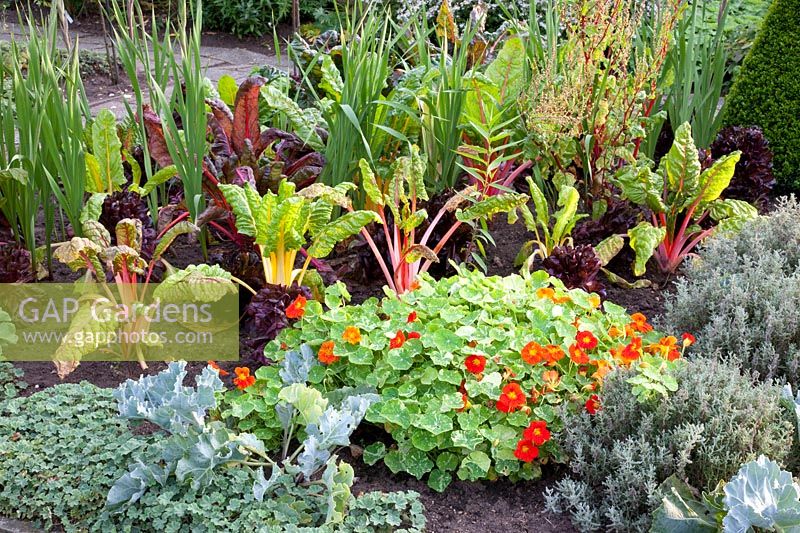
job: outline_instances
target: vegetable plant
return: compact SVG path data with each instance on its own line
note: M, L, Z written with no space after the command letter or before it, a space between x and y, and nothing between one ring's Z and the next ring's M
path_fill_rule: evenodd
M638 205L650 213L650 222L643 222L629 231L631 246L637 253L633 271L637 276L644 273L647 260L653 255L660 269L665 272L674 272L699 243L716 231L737 231L745 221L757 216L757 209L744 201L721 198L733 175L740 152L734 152L723 157L702 171L689 123L685 123L677 129L674 144L655 172L648 161L622 169L612 181L621 189L623 197ZM615 247L621 248L622 237L614 236Z
M530 263L537 258L542 260L552 255L557 247L572 246L571 233L577 222L588 215L577 214L580 195L576 188L569 185L562 186L559 192L557 205L561 209L551 214L549 205L539 186L529 177L527 177L531 196L533 200L535 215L530 212L526 207L522 209L523 219L528 230L535 232L535 239L525 243L517 256L515 264L523 264L526 260Z
M219 188L235 214L237 232L253 238L261 253L265 282L288 287L294 282L301 286L306 271L312 259L327 257L337 243L359 232L366 224L381 221L373 211L354 211L347 194L356 187L352 183L344 182L335 187L329 187L319 183L296 193L296 185L284 179L280 183L277 193L267 191L263 198L249 182L242 186L231 184L220 184ZM335 206L352 210L335 220L331 220ZM305 262L301 269L295 269L295 260L302 249L306 255Z
M285 346L309 345L323 365L310 372L310 380L320 391L365 385L376 387L381 397L367 412L366 420L383 426L392 436L394 444L372 443L363 450L367 463L383 460L393 472L405 471L418 478L427 477L429 486L442 491L454 477L469 481L507 476L513 479L539 478L541 462L566 460L555 437L561 429L559 406L580 410L598 408L595 395L605 375L615 366L634 363L661 338L642 316L629 317L622 308L581 290L569 290L542 271L526 276L490 277L460 269L458 276L437 281L423 274L416 290L378 300L372 297L359 306L344 305L350 296L341 284L328 287L325 297L327 312L319 302L308 301L304 316L265 347L265 356L278 362L284 358ZM245 428L268 437L277 431L275 423L264 421L256 403ZM264 391L263 398L274 398L274 392Z
M216 415L230 394L240 399L240 392L223 394L224 387L217 369L208 366L195 378L196 387L187 387L182 384L186 375L185 362L172 363L160 374L127 381L114 392L121 417L134 421L143 420L156 425L168 434L159 445L160 458L150 464L139 460L110 488L105 505L111 509L133 504L154 484L164 485L171 476L199 490L212 484L217 469L239 467L253 472L252 492L256 501L285 492L296 484L319 486L321 490L309 498L325 510L324 524L338 524L345 518L354 471L347 463L338 463L332 452L336 447L349 445L349 438L377 396L369 393L350 394L347 390L328 398L306 384L309 370L313 364L313 354L290 353L279 371L283 384L271 409L283 429L283 442L277 451L268 447L252 434L239 432L226 426ZM236 386L243 390L254 386L255 379L246 368L237 368ZM264 468L270 469L269 477L265 476ZM300 444L292 449L296 437Z
M462 224L491 218L495 213L509 212L509 220L515 220L517 209L525 205L528 197L522 194L510 193L498 196L488 196L472 188L458 192L437 212L422 235L418 236L417 228L428 218L428 213L417 204L429 198L424 183L427 158L419 153L418 147L412 146L410 155L398 158L391 167L388 175L379 179L366 160L360 160L361 183L368 199L380 220L386 239L390 261L388 266L375 242L365 228L361 230L381 268L390 289L399 293L407 292L413 287L419 275L425 273L434 262L438 262L438 254L451 236ZM429 238L446 213L456 212L456 221L434 246L429 248ZM468 204L466 208L460 209L463 204Z

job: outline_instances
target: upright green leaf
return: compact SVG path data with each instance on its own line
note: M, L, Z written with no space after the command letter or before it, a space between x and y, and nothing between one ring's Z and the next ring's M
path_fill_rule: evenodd
M384 196L379 187L374 173L368 163L364 158L359 161L359 165L361 172L361 185L370 201L380 207L385 206L385 201Z
M630 245L636 254L633 269L635 275L640 276L644 274L646 270L646 263L652 256L655 250L664 239L666 235L666 228L657 228L646 222L641 222L636 226L628 231L628 235L630 239Z
M246 187L230 184L220 184L219 188L231 208L236 219L236 227L239 233L255 238L257 237L256 223L251 204L246 193Z
M680 190L684 195L691 196L697 193L698 181L701 170L697 149L694 143L689 123L684 123L675 131L675 140L670 150L661 163L665 172L670 189L676 192Z
M89 192L109 192L120 189L126 182L123 170L121 149L122 144L117 133L117 123L115 115L109 110L103 109L97 115L92 125L92 137L94 156L99 164L100 176L104 189Z
M700 183L703 190L701 201L707 203L716 200L729 185L734 174L736 165L741 157L741 151L736 151L722 157L700 175Z
M347 213L325 227L315 236L314 241L309 247L307 251L311 257L319 258L326 257L337 243L358 233L366 225L373 222L382 223L380 218L374 211L356 211L351 213Z

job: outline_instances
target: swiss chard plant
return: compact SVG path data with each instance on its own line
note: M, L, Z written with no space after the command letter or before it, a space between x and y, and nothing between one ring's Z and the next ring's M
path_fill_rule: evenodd
M534 214L526 207L522 209L523 219L528 230L534 232L536 239L525 242L516 259L514 264L521 265L527 261L529 265L536 259L542 260L550 256L556 247L572 245L571 233L578 221L588 215L578 214L578 205L581 197L574 187L567 185L562 186L559 192L557 205L560 209L552 214L544 194L534 181L529 177L527 178L534 207Z
M370 464L381 460L394 472L404 471L419 479L425 477L432 488L442 491L456 477L463 480L493 479L504 476L514 479L533 479L540 476L542 462L566 461L555 437L561 429L560 406L593 412L602 407L596 396L605 375L617 365L628 365L641 359L646 351L658 351L661 337L641 316L629 317L622 308L578 289L569 291L542 270L527 276L493 277L460 269L459 276L435 281L423 274L418 288L404 294L386 296L382 301L372 298L357 306L346 305L349 295L340 284L328 287L325 298L327 312L318 301L308 301L303 318L266 345L265 356L281 362L286 346L309 345L323 366L309 370L309 380L321 390L368 385L376 388L381 397L367 412L366 420L384 427L392 435L393 444L373 443L364 449L364 460ZM276 396L267 379L249 407L246 430L274 439L279 429L274 422L262 419L262 403ZM260 369L265 379L274 370Z
M365 159L360 161L361 182L371 206L379 217L386 239L390 261L387 265L373 238L365 228L361 230L381 268L390 289L401 294L411 289L419 276L427 271L433 263L438 262L438 255L449 239L462 224L489 219L497 213L507 212L510 221L516 220L517 210L524 205L528 199L526 195L514 193L492 196L473 187L457 192L435 215L424 232L417 230L428 218L428 213L418 204L429 198L423 181L427 162L425 156L421 156L417 147L412 146L410 155L397 158L386 177L377 177ZM447 212L455 212L456 220L435 245L429 242L430 237Z
M70 324L68 332L58 349L54 360L60 376L65 376L77 367L81 358L103 347L105 342L99 333L121 330L130 334L120 337L121 356L126 360L137 358L143 368L147 368L144 351L150 347L163 348L162 341L133 342L125 339L147 337L141 333L150 331L151 321L147 312L132 315L130 320L117 314L118 306L131 310L139 306L156 306L159 302L150 300L149 287L155 266L161 262L167 267L168 275L157 289L165 296L180 294L180 283L193 283L191 295L197 298L211 296L211 301L217 300L227 293L235 290L232 276L219 267L191 266L184 270L175 270L164 260L163 255L179 236L195 232L197 228L187 220L176 221L162 231L149 262L142 257L142 225L139 219L124 219L116 225L116 244L112 245L111 234L91 213L85 213L83 227L84 237L75 237L59 246L53 256L74 271L85 271L86 289L79 300L79 308ZM96 318L101 311L108 314L108 319L101 321ZM91 342L84 342L81 337L88 331ZM209 292L207 288L212 285L222 290ZM113 291L108 284L109 279L115 282ZM104 300L99 305L96 300L99 294Z
M166 432L166 437L158 443L155 462L136 461L108 492L106 504L112 510L135 503L151 486L164 485L172 477L200 492L212 482L216 471L222 468L244 468L252 473L252 489L254 500L260 501L275 494L285 494L295 485L319 486L319 491L309 491L308 496L316 506L325 509L324 525L338 524L345 518L354 471L347 463L338 463L333 451L338 447L348 446L350 436L377 397L373 394L341 394L330 400L305 384L314 358L303 351L289 354L279 371L282 385L269 409L283 429L282 443L277 449L269 448L256 436L227 426L218 416L230 393L235 410L246 404L241 399L247 392L225 393L217 370L207 366L196 379L196 387L184 386L185 362L171 363L168 369L159 374L125 382L114 393L119 405L120 416L129 420L150 422ZM251 382L239 383L241 389L255 387Z
M644 274L646 264L652 255L663 272L674 272L688 255L707 237L717 231L737 231L746 220L757 217L757 209L746 202L722 197L733 175L740 152L734 152L721 158L706 169L702 171L689 123L685 123L677 129L673 146L655 171L648 160L623 168L611 181L621 189L623 197L640 206L650 219L629 230L630 245L636 253L634 274L638 276ZM624 245L622 236L614 236L604 245L617 251Z
M222 99L208 99L207 103L211 110L207 120L212 139L210 150L210 161L205 162L219 182L242 184L249 181L262 193L269 189L275 191L281 179L285 178L302 188L316 181L325 163L324 157L305 143L298 135L275 128L261 129L260 106L261 90L267 83L267 79L260 76L253 76L244 81L237 89L232 111ZM267 152L274 154L274 158L264 158Z
M276 194L269 190L262 197L249 182L243 186L231 184L220 184L220 190L234 213L238 232L253 238L261 253L265 283L289 287L294 283L301 284L312 259L327 257L337 243L361 231L364 226L372 222L380 222L378 215L371 211L353 211L348 194L356 185L345 182L334 188L319 183L296 193L296 185L284 179L280 184ZM334 206L352 210L332 221ZM302 250L306 257L303 267L295 270L296 257Z

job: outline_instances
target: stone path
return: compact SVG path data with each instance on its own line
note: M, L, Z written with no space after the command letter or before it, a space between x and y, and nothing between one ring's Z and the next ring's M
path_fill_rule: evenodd
M230 46L215 46L205 45L200 49L206 76L215 84L222 75L229 74L239 81L246 78L255 66L271 65L280 68L288 69L286 58L280 59L266 49L263 53L236 46L234 41ZM116 91L112 85L106 94L96 95L89 101L92 112L96 112L103 108L111 109L120 117L125 114L124 100L133 101L133 95L122 83ZM105 55L105 45L102 35L89 33L72 27L70 33L73 43L77 40L81 49ZM18 23L3 19L0 11L0 41L14 41L15 37L23 34L22 28ZM7 15L8 20L13 17Z

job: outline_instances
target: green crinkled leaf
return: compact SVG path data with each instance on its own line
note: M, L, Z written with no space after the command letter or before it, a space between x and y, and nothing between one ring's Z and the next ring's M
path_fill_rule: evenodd
M322 183L314 183L298 192L299 196L313 200L318 199L324 200L324 202L344 208L349 208L352 202L347 194L358 187L354 184L349 182L342 182L335 187L331 187Z
M498 213L506 213L512 210L520 207L526 204L528 200L528 196L523 194L511 193L493 196L473 204L465 209L456 212L456 218L461 221L467 221L485 219L489 218Z
M682 191L683 195L691 197L697 194L701 169L697 150L692 136L690 123L686 122L675 131L675 140L670 150L661 162L661 167L665 173L671 191Z
M261 87L261 93L269 107L284 114L291 124L294 131L311 147L318 151L323 149L324 145L316 130L317 124L312 109L304 110L299 107L297 103L277 87L268 84Z
M92 132L93 154L99 166L99 175L103 187L97 190L89 189L89 185L95 185L93 180L87 181L87 192L108 192L114 190L119 190L125 185L126 181L123 169L121 149L122 145L117 132L117 123L115 115L109 109L103 109L97 115L92 124Z
M102 248L108 248L111 244L111 236L107 229L99 222L95 220L88 220L82 223L82 231L84 236Z
M436 263L440 261L434 251L426 246L419 244L411 245L405 252L404 257L405 262L412 264L422 259L425 259Z
M166 251L179 236L196 232L199 229L189 221L182 221L169 229L160 239L153 253L153 261L158 261Z
M118 246L124 246L135 250L137 253L141 251L143 233L141 220L127 218L119 221L115 228L116 241Z
M115 275L120 275L126 273L144 274L147 264L145 260L140 256L139 251L128 246L119 245L107 248L104 252L106 261L110 262L112 266Z
M79 219L80 223L84 223L91 220L94 221L98 221L102 212L102 208L105 200L108 195L107 193L95 193L90 195L83 207Z
M740 231L744 224L748 221L758 217L758 212L756 208L745 201L730 199L712 201L708 207L711 218L718 222L717 227L717 231L726 232L736 232Z
M364 158L359 161L359 166L361 173L361 185L370 201L380 207L385 206L385 201L384 196L378 185L374 174L369 164Z
M647 166L643 165L637 166L632 165L623 167L611 181L621 189L623 197L640 206L645 206L655 212L660 213L665 211L665 206L662 198L663 178L659 173L653 171Z
M559 193L558 204L561 208L553 216L555 220L552 231L552 237L555 242L560 242L563 238L571 233L572 229L576 223L582 216L576 214L580 196L578 192L574 187L569 186L565 186L560 189Z
M602 266L606 266L623 248L625 244L625 241L623 237L619 235L612 235L601 242L596 246L594 248Z
M337 243L350 237L360 232L363 227L373 222L381 223L380 217L374 211L356 211L345 214L323 228L314 236L314 240L309 247L307 251L311 257L319 258L326 257L333 249Z
M633 267L634 275L639 276L644 274L646 270L646 263L652 256L655 250L664 239L666 235L666 228L657 228L646 222L640 222L637 226L629 230L628 234L630 241L630 245L636 255Z
M217 89L220 98L226 105L230 107L234 106L235 101L238 90L238 86L235 79L231 76L226 74L219 78L217 85Z
M54 361L65 362L79 361L85 356L92 353L105 344L104 340L109 337L98 333L109 333L117 330L119 324L116 315L115 303L105 298L97 299L93 294L80 299L78 309L69 325L68 330L53 357ZM106 320L97 320L97 316L104 316Z
M420 226L428 217L427 211L424 209L419 209L410 216L402 220L399 225L399 229L404 232L409 232L414 229Z
M485 74L488 79L492 81L495 86L499 88L503 101L516 98L522 91L524 87L524 73L526 56L523 43L521 38L515 36L507 39L495 58L486 69Z
M716 200L729 185L735 171L736 165L740 159L741 155L741 151L736 151L722 157L718 160L709 168L702 172L700 179L701 186L704 189L701 197L701 201L707 203Z
M53 255L57 260L66 265L74 271L88 268L90 265L94 265L100 275L103 271L99 264L98 256L105 250L87 238L74 237L68 242L63 244L56 249Z
M260 201L253 201L258 198L258 194L247 185L243 187L231 184L220 184L219 188L232 210L236 219L236 227L239 233L252 237L258 242L261 238L257 231L254 212L258 210L261 206Z
M19 168L8 168L0 171L0 180L14 180L23 185L27 185L28 181L28 173L26 170Z
M340 73L330 55L326 54L322 56L320 63L320 68L322 76L319 86L323 89L330 98L337 102L341 101L341 95L344 88L344 83Z
M217 265L202 265L191 265L184 269L173 272L156 287L153 293L154 298L166 302L196 302L209 303L218 301L228 294L233 294L237 292L237 288L231 278L231 274Z
M161 169L157 172L146 182L144 186L140 187L140 194L144 196L148 195L160 185L168 181L179 174L176 165L170 165Z

